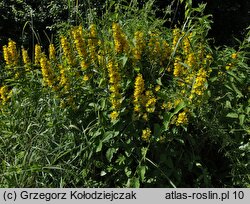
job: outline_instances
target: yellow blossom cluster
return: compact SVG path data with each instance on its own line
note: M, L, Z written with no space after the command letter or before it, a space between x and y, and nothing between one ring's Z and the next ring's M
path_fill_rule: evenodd
M145 93L145 100L146 98L145 103L145 107L147 112L149 113L153 113L155 109L156 101L157 101L152 91L147 90Z
M70 44L65 36L61 36L60 40L64 56L68 64L72 66L74 64L74 60L71 49Z
M73 28L71 34L72 32L72 35L75 47L76 50L78 55L82 61L82 58L86 58L87 57L86 46L85 41L83 35L83 28L82 26L78 26Z
M14 41L9 39L8 46L3 46L3 51L4 59L6 63L7 66L17 66L18 64L18 54L16 44Z
M120 82L121 78L119 73L118 64L113 61L114 60L109 60L108 64L107 65L108 70L110 87L109 86L110 93L111 91L110 98L113 112L110 115L110 116L113 121L116 120L119 115L119 113L121 102L120 86Z
M172 51L176 50L176 47L181 35L180 30L178 28L174 28L176 29L173 29L173 36L172 47Z
M3 105L10 99L11 95L12 92L7 89L9 88L5 85L1 87L0 88L0 103L1 101Z
M41 54L40 63L41 69L43 77L44 86L48 86L52 88L54 88L56 87L53 87L54 83L53 71L52 70L51 65L49 61L44 53Z
M68 92L70 87L70 85L68 75L66 68L62 65L58 65L58 66L60 73L60 78L59 85L63 88L64 92Z
M143 97L144 99L143 94L145 88L144 85L144 80L142 74L138 74L135 80L134 91L134 97L133 101L134 105L134 111L138 113L141 113L142 111Z
M161 65L162 65L169 59L171 52L170 46L168 42L165 40L163 40L162 43L162 51L161 55L162 55L161 61Z
M184 37L183 42L183 51L185 55L188 55L191 50L191 43L190 43L192 39L192 32L188 34Z
M187 110L185 110L179 113L178 114L175 124L178 126L182 124L184 125L188 123L188 121Z
M157 100L151 90L146 90L145 92L145 87L144 80L142 74L139 73L136 78L135 80L134 87L134 93L133 97L134 111L140 118L141 115L143 119L147 121L148 119L148 113L153 113L155 110L155 108ZM155 88L159 91L159 87Z
M175 77L179 77L184 74L184 71L185 73L184 67L181 63L181 58L180 56L176 56L174 63L174 67L173 74Z
M161 54L161 45L158 33L150 33L150 38L148 43L149 55L150 58L156 60Z
M54 44L50 44L49 47L49 58L51 62L56 62L56 50Z
M142 137L141 135L142 140L148 142L150 140L151 132L150 128L145 128L147 129L142 130Z
M112 26L113 35L114 43L114 47L117 54L123 53L121 52L127 53L129 49L129 44L126 37L125 33L122 31L121 26L117 23L113 23Z
M21 49L22 53L22 57L23 61L26 71L29 71L30 66L31 62L31 61L28 55L28 51L22 47L22 51Z
M39 65L38 66L40 65L40 60L42 52L42 49L40 45L36 44L35 47L35 65Z
M98 38L97 33L96 26L95 24L91 24L89 30L88 48L88 50L90 58L92 64L96 65L97 53Z
M144 49L146 45L144 37L144 33L141 31L136 31L134 34L135 46L133 50L133 54L135 59L137 60L141 60L142 54Z
M196 96L195 95L201 96L206 89L207 75L207 71L203 68L201 68L197 73L195 80L195 81L192 88L190 97L188 98L192 99Z

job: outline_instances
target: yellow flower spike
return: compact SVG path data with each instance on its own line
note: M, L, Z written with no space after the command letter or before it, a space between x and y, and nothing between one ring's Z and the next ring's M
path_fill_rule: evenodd
M24 65L26 71L29 71L31 61L30 60L28 55L28 51L23 48L22 48L21 52L22 50L22 57Z
M73 65L74 64L74 60L72 55L70 45L66 37L65 36L61 36L60 40L63 51L64 56L66 60L69 65Z
M145 128L147 129L142 130L142 136L141 137L143 141L149 142L150 136L151 136L151 132L150 128Z
M40 45L36 44L35 47L35 65L40 65L40 61L42 50Z
M43 77L44 86L48 86L52 88L53 88L53 83L54 85L53 78L54 78L50 63L47 58L45 54L43 53L41 54L40 63L41 69Z
M6 45L4 46L3 47L3 52L4 58L6 65L11 65L11 57L9 53L8 47Z
M144 33L140 31L136 31L134 34L135 46L133 50L134 52L134 57L136 60L140 60L142 56L142 53L146 45L145 42L144 37Z
M30 60L28 55L28 51L23 48L22 49L22 53L23 63L26 65L30 63Z
M153 113L155 109L155 105L157 100L156 99L154 96L152 91L146 91L145 96L145 107L147 112L149 113Z
M54 44L50 44L49 47L49 58L50 60L55 62L56 60L56 52Z
M176 29L173 29L173 38L172 47L172 51L174 51L176 47L178 41L180 37L180 30L178 28L174 28Z
M174 63L174 69L173 73L175 77L176 77L180 76L183 72L183 68L181 64L180 65L181 60L180 56L176 56Z
M134 101L133 99L134 105L134 111L136 112L140 112L141 110L141 106L142 106L141 102L144 90L144 80L142 74L138 74L135 80L134 91Z
M82 26L79 26L77 27L72 30L72 34L75 47L77 51L79 57L81 58L85 58L87 57L85 41L83 35L83 30Z
M10 91L9 91L7 86L5 85L1 87L0 88L0 100L2 100L2 103L3 105L6 104L7 101L11 98L12 94L12 90Z
M118 64L113 61L114 60L109 60L108 64L107 65L109 77L109 81L110 87L109 86L110 94L110 99L113 111L114 112L118 112L120 108L121 104L120 84L120 77L121 79L119 72Z
M126 38L126 36L123 32L119 24L117 23L113 23L112 26L113 35L114 43L114 47L117 54L119 54L123 52L127 53L129 48L129 46L128 42Z
M13 40L9 40L8 45L8 50L10 57L11 61L11 65L13 66L17 66L18 64L18 56L16 44Z

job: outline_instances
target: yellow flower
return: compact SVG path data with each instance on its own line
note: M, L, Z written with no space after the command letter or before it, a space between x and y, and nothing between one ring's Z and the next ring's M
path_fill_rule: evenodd
M165 101L161 106L161 109L165 109L169 110L173 108L173 103L169 101L169 102L166 103Z
M87 70L88 66L88 65L85 60L82 60L80 63L81 68L83 71Z
M151 134L151 130L149 128L145 128L147 129L142 130L142 137L141 135L142 140L148 142L150 138Z
M113 111L110 115L111 120L114 121L118 118L119 114L117 111Z
M179 113L176 121L176 125L178 126L182 124L187 124L188 120L187 115L187 111L182 111L184 112Z
M154 112L155 108L156 101L157 101L152 92L153 91L146 91L145 97L146 99L146 105L145 103L146 110L147 112L152 113Z
M89 80L89 76L85 74L83 78L84 81L88 81Z
M232 66L232 64L230 62L227 66L226 64L226 68L225 66L226 70L229 70Z
M237 57L237 53L233 53L231 56L232 59L236 59Z
M155 87L155 91L158 92L160 89L161 88L160 85L158 85Z

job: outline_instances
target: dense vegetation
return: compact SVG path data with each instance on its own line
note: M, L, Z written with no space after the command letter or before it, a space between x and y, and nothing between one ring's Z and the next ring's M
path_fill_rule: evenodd
M13 1L13 5L19 5L13 14L20 17L12 20L18 22L24 16L31 19L23 27L21 36L2 36L1 41L7 44L1 47L2 54L0 68L0 187L249 187L250 116L250 74L249 63L250 33L247 29L241 41L234 47L213 47L211 40L208 36L212 25L212 16L205 14L205 4L193 5L191 1L173 1L171 5L160 11L153 0L132 1L127 4L122 1L101 1L97 4L88 1L84 4L79 1L43 1L42 6L34 1ZM171 25L175 17L177 3L183 10L175 24ZM38 27L41 20L41 26L47 24L51 32L45 35L48 39L41 37L44 27ZM0 8L4 8L10 4L3 1ZM5 8L6 16L14 15ZM27 12L27 7L33 12Z

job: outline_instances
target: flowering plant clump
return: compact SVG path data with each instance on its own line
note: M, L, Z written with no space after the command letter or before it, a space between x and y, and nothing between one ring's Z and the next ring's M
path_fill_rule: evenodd
M0 87L0 108L3 120L13 111L20 119L25 113L31 116L18 129L24 144L36 143L38 153L37 161L29 162L27 168L33 168L39 161L48 166L48 175L37 171L31 178L41 180L56 176L55 186L119 186L123 187L156 186L160 187L161 179L156 175L160 174L164 177L162 186L189 186L189 174L193 175L192 186L216 186L202 157L198 156L207 148L205 142L218 143L215 138L213 124L207 124L211 115L209 103L219 112L220 107L213 95L220 97L219 89L215 88L217 83L225 82L228 75L234 76L238 80L234 72L244 61L243 51L225 51L228 59L222 59L222 51L213 51L206 38L211 22L209 16L192 16L192 9L188 7L186 22L183 26L172 28L163 27L162 22L143 15L139 18L131 14L125 18L112 17L102 20L89 19L89 23L84 22L76 26L69 26L66 31L60 31L55 41L46 49L37 43L34 47L34 52L30 56L28 51L11 40L3 49L4 64L1 71L2 75ZM243 108L237 115L244 132L249 131L244 114L244 110L249 112L247 104L241 105L236 100L234 105ZM63 169L77 170L77 176L70 174L63 179ZM149 1L141 11L138 7L138 14L150 8L152 1ZM33 137L43 137L43 142L33 141ZM232 84L232 88L242 98L236 86ZM224 115L220 115L215 121L219 124ZM195 10L201 12L205 9L201 6ZM47 159L42 160L43 150ZM25 111L17 113L15 109ZM42 181L37 181L38 185L42 185ZM7 182L7 177L1 181ZM127 8L120 5L122 10ZM246 80L242 75L242 82ZM31 156L33 150L30 146ZM17 123L5 123L11 125ZM226 102L229 109L229 102Z

